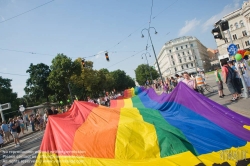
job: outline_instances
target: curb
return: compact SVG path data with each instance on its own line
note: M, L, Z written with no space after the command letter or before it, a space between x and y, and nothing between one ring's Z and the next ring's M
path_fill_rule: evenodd
M36 131L31 132L21 136L19 136L19 140L20 139L33 134L39 131L40 130L36 130ZM11 139L11 142L4 143L3 146L5 146L9 144L14 143L14 141L15 140ZM12 141L13 141L13 142L12 143Z

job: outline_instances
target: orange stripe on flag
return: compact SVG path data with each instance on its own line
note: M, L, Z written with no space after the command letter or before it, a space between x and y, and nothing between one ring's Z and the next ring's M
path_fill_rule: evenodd
M106 107L100 106L98 108L94 108L88 117L88 118L78 129L75 133L75 136L73 145L72 152L79 152L81 153L76 153L75 155L87 157L106 158L114 158L115 154L115 146L118 124L118 123L120 115L120 109L111 109Z

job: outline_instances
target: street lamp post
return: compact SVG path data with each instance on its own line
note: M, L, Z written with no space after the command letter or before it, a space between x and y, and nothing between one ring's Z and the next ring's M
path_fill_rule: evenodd
M150 73L151 81L153 81L152 76L152 75L148 61L147 56L146 54L149 54L149 58L150 57L152 56L147 52L147 53L144 53L141 55L143 60L143 56L144 54L146 59L149 72Z
M142 37L143 39L144 35L142 33L145 29L148 33L151 43L155 57L156 63L157 63L158 71L160 75L162 82L162 83L164 87L164 82L160 69L159 65L155 51L152 41L150 33L150 30L151 28L155 30L155 34L157 34L157 32L155 28L153 27L151 27L147 28L149 29L145 28L141 31Z

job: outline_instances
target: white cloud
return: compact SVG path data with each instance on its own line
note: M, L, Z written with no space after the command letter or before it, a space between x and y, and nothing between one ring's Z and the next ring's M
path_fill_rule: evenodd
M186 34L200 24L200 21L195 18L193 20L189 21L188 20L185 22L185 26L181 28L181 30L179 32L179 36L182 36Z
M229 4L225 6L221 12L214 15L209 18L202 26L202 30L203 32L209 30L207 29L211 29L214 24L218 21L224 17L222 16L224 16L237 9L240 8L240 0L234 0L233 4Z

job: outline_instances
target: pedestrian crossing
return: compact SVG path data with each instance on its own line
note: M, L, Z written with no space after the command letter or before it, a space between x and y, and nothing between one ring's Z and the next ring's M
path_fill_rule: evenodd
M14 143L12 143L2 149L1 148L0 159L0 165L5 166L27 166L34 165L40 146L43 136L44 132L37 132L39 133L34 133L34 134L24 138L20 140L21 142L21 146L17 147L14 146Z

